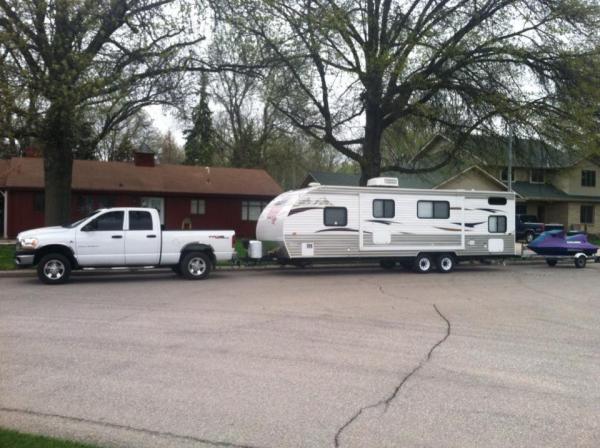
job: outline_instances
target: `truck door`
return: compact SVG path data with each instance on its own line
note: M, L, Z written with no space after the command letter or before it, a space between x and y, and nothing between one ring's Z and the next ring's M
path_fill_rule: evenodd
M150 212L141 210L130 210L128 213L128 224L125 233L125 264L131 265L153 266L159 263L161 247L161 231L158 222L154 223Z
M123 266L125 262L124 243L124 233L123 229L124 219L124 211L111 211L100 215L80 229L77 233L76 238L76 245L77 249L76 253L78 262L81 266Z

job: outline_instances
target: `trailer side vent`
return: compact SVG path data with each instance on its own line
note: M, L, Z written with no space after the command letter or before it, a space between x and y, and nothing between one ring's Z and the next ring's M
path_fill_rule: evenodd
M376 177L378 178L373 178L368 180L367 182L367 186L388 187L397 187L399 186L398 179L394 177Z

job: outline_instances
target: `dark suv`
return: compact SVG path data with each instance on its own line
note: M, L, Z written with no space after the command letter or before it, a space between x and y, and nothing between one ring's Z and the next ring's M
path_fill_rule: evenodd
M516 223L515 227L516 233L516 240L523 240L528 243L534 240L541 232L552 230L564 230L564 226L561 224L546 224L539 222L537 216L524 214L516 214Z
M516 238L518 240L525 240L528 244L532 241L541 233L546 229L544 223L540 223L535 215L517 214L516 217L516 226L515 224Z

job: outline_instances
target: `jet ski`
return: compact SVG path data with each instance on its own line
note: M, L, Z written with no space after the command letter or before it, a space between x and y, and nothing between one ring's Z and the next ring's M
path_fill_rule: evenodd
M578 234L571 236L567 236L563 230L553 230L541 233L538 237L531 242L527 247L539 255L550 257L574 256L582 253L589 257L594 256L600 247L588 242L586 234Z

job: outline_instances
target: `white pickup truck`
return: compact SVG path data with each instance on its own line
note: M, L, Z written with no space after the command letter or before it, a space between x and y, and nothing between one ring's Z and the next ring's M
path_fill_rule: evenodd
M15 261L19 267L36 266L39 279L48 284L66 283L72 270L93 267L170 267L177 273L187 279L203 279L207 277L218 261L228 261L234 257L235 231L162 231L158 212L153 208L127 208L99 209L85 218L66 226L38 228L20 233L17 237Z

